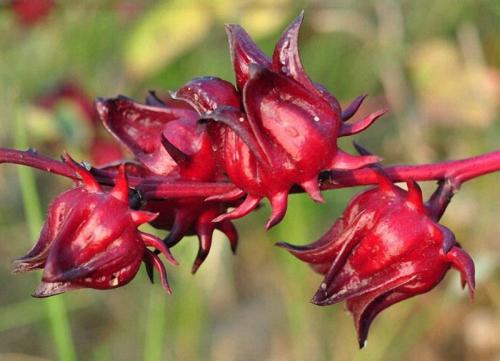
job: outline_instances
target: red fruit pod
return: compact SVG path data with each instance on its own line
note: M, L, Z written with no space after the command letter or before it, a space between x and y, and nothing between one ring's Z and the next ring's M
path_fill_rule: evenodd
M7 4L11 7L17 18L19 22L23 25L27 27L33 26L48 16L55 6L56 4L54 0L35 0L37 1L29 0L6 0Z
M247 199L234 211L216 220L239 218L254 209L262 198L268 198L272 206L272 215L267 224L268 228L279 222L286 212L287 195L293 185L299 185L316 201L323 201L319 188L318 176L321 171L333 169L355 169L380 161L377 156L352 156L337 148L337 137L353 134L367 128L380 114L348 126L343 125L341 110L337 100L321 86L313 83L304 71L298 51L298 34L302 19L301 14L284 32L275 48L272 61L264 55L241 27L232 25L228 26L230 49L238 86L243 94L243 111L234 106L215 108L209 117L225 126L218 125L217 132L211 131L213 141L223 154L224 168L232 182L247 194ZM360 105L360 100L348 109L346 117L350 117ZM234 133L228 131L229 127Z
M147 105L143 105L123 97L97 101L97 108L102 119L108 129L123 143L128 146L135 155L149 170L152 176L159 173L171 182L182 181L210 181L218 179L226 179L216 163L216 153L205 124L199 123L200 113L207 112L221 102L232 104L239 102L235 89L228 83L216 78L207 77L193 80L180 89L169 102L164 102L151 92L146 100ZM219 229L227 235L234 252L237 242L237 233L233 225L228 221L212 222L212 219L225 212L229 204L214 201L206 202L202 199L189 198L170 200L149 200L142 206L145 210L159 213L158 218L151 222L154 227L171 231L164 241L167 246L173 247L186 235L196 234L199 239L199 251L193 267L193 273L198 269L210 250L213 230Z
M37 297L46 297L79 288L109 289L119 287L131 281L135 276L142 261L152 264L159 272L165 290L170 292L164 267L158 256L149 251L146 247L153 247L163 253L170 263L176 264L167 247L157 237L137 230L139 225L153 221L157 217L155 213L133 210L129 208L128 186L124 166L120 167L114 186L111 190L104 190L87 170L66 156L65 161L81 179L82 185L62 194L53 201L49 209L49 215L36 245L27 255L15 261L14 272L23 272L38 268L44 268L42 282L33 295Z
M458 245L452 232L437 222L423 202L421 190L414 181L408 182L408 192L396 186L383 176L379 176L380 186L361 192L349 203L342 216L326 234L311 245L298 247L285 244L280 244L298 258L312 265L315 270L326 275L312 300L315 304L323 306L345 301L349 310L353 314L360 347L364 346L371 323L377 314L393 304L422 293L428 292L441 281L450 267L457 269L472 295L474 290L474 264L469 255Z

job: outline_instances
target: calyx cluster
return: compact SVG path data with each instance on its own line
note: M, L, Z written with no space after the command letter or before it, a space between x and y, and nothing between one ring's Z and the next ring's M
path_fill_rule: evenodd
M230 53L236 77L236 85L214 76L193 79L166 98L150 91L144 104L122 96L107 99L99 98L91 110L78 91L67 89L57 96L73 98L88 115L94 126L97 118L118 142L113 146L96 131L92 142L95 159L110 159L97 151L103 143L115 155L111 163L93 167L77 163L66 153L61 163L30 151L0 149L0 162L24 164L74 179L75 186L52 201L38 241L30 252L13 262L15 273L43 269L42 281L33 296L44 297L79 288L109 289L124 285L133 279L143 261L152 282L155 268L165 289L170 292L162 257L172 264L177 264L170 251L184 236L197 235L200 245L191 271L196 272L209 254L215 229L225 234L234 253L237 247L238 234L232 220L248 215L266 198L273 209L265 228L275 227L285 216L290 192L305 192L315 202L325 202L320 190L371 184L375 186L358 194L350 201L342 215L318 241L306 246L278 244L325 276L311 302L323 306L344 301L353 316L360 346L364 346L370 325L377 314L391 305L434 288L451 268L457 269L472 295L475 286L473 261L457 242L449 229L438 223L454 192L463 182L500 169L500 151L462 160L429 165L381 167L380 158L357 146L359 155L348 154L338 147L337 139L364 131L386 111L381 110L351 122L366 96L359 96L344 110L331 92L310 79L303 68L298 51L299 29L303 19L302 13L282 34L271 57L264 54L240 25L227 25ZM439 187L426 203L416 180L439 180ZM142 223L169 232L163 240L138 229ZM54 97L43 100L43 107L52 108ZM393 183L407 181L407 191ZM128 150L134 158L123 159L124 150Z

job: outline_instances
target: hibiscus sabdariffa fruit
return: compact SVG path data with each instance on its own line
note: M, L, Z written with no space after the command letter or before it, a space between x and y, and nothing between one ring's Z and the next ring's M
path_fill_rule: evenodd
M319 172L326 170L350 170L360 168L379 161L377 156L352 156L337 148L337 138L362 131L385 112L379 111L353 124L342 124L358 110L364 97L359 97L343 113L337 99L321 86L313 83L304 71L298 52L298 33L302 18L301 14L284 32L276 46L272 59L268 58L255 44L240 26L228 25L227 30L238 91L225 81L215 78L204 78L189 83L178 91L175 96L192 104L209 123L209 134L220 153L218 159L230 179L242 191L228 194L226 199L232 199L239 195L246 195L244 202L231 212L217 217L216 221L238 218L244 216L257 207L261 199L269 198L272 208L272 214L266 226L270 228L281 220L286 213L288 193L295 184L301 187L316 201L322 202L318 179ZM201 94L205 100L204 104L209 105L199 108ZM223 96L213 89L222 89Z
M58 196L50 205L47 219L43 227L38 241L30 252L14 262L14 272L23 272L43 268L42 282L34 293L34 297L45 297L80 288L110 289L123 286L134 278L142 262L159 271L161 281L166 291L170 293L164 266L158 255L146 247L152 247L162 253L170 263L177 264L168 249L160 239L150 234L142 232L137 229L139 225L153 221L159 214L138 210L134 210L129 207L129 192L124 166L120 166L113 189L104 189L84 167L76 163L66 154L65 161L81 179L80 185Z
M204 182L226 179L217 166L212 142L204 125L199 123L200 117L193 107L186 102L173 99L161 100L152 92L146 99L146 104L141 104L123 96L109 99L98 99L96 107L100 117L105 126L116 139L129 149L143 166L142 172L152 177L159 176L166 181L173 183L181 181ZM229 220L213 221L217 216L225 213L229 205L220 201L206 201L202 198L188 197L184 199L152 199L145 202L143 209L160 214L150 224L157 228L168 230L169 234L164 241L168 247L173 247L186 235L197 235L199 240L199 249L191 271L196 272L207 256L211 247L214 229L220 229L229 239L232 251L236 250L238 239L237 231Z
M342 215L328 232L317 241L307 246L294 246L283 243L279 244L301 260L308 263L317 271L326 276L312 300L316 305L324 306L346 301L347 309L352 313L357 331L360 348L365 344L370 325L377 314L393 304L422 293L428 292L440 282L452 266L460 272L463 286L467 285L472 296L475 287L473 262L469 255L460 247L451 231L438 223L438 219L430 210L431 205L424 204L421 191L416 182L409 181L407 191L395 186L383 175L379 173L379 185L357 195L349 204Z

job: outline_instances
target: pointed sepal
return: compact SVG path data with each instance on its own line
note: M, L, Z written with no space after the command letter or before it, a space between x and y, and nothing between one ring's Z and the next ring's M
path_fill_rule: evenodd
M245 30L241 26L233 24L228 24L225 26L229 42L230 53L236 77L236 82L239 89L242 90L249 77L249 65L253 63L266 67L271 67L271 61L258 47L253 41Z
M341 116L342 121L344 122L349 120L358 110L367 96L367 94L363 94L355 98L349 105L346 109L342 111Z
M125 169L125 165L121 164L118 169L118 173L115 179L115 184L110 194L113 197L123 202L129 203L128 202L128 183L126 174Z
M459 247L455 246L446 254L447 259L451 262L453 268L457 269L461 273L462 286L467 285L469 292L470 297L472 300L474 296L475 286L475 266L473 261L469 254Z
M101 191L101 187L92 174L84 167L78 163L66 152L62 156L62 158L67 165L79 176L86 190L90 192L96 193Z
M417 182L412 179L407 181L407 185L408 189L406 200L407 204L418 211L419 212L424 213L425 211L425 206L423 202L422 191L420 187Z
M338 149L332 160L326 169L333 170L353 170L365 167L374 164L381 162L382 159L379 157L374 155L362 156L355 156Z

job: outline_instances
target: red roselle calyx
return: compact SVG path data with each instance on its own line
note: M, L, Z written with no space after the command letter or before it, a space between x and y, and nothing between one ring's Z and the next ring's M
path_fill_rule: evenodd
M152 177L162 176L166 182L189 181L212 181L226 178L217 166L212 143L204 125L199 123L200 116L188 103L172 99L165 102L152 93L147 97L145 106L125 97L120 97L113 99L99 99L96 104L99 115L105 126L121 143L130 149L135 156L145 167L144 172ZM236 229L229 220L212 221L218 216L226 212L227 207L232 204L218 201L206 201L202 198L188 198L173 200L163 199L159 200L151 199L144 203L143 209L159 213L158 217L150 223L157 228L170 231L165 240L166 246L173 247L186 235L196 234L199 239L199 250L193 265L192 272L196 272L207 256L211 247L213 233L215 229L221 230L229 239L232 251L236 250L238 235Z
M379 175L379 186L362 192L351 201L341 216L329 231L317 241L307 246L293 246L283 243L279 244L301 260L310 264L316 271L326 276L312 300L316 305L324 306L346 301L348 310L352 313L357 331L360 347L364 346L370 325L377 314L393 304L422 293L428 292L440 282L450 267L456 268L461 274L463 286L467 285L472 296L475 287L473 262L469 255L459 247L451 230L437 223L440 212L430 211L437 209L436 205L424 204L419 186L413 181L408 181L408 192L396 186L383 175ZM443 202L443 197L433 197L433 202Z
M14 13L19 23L26 27L30 27L33 26L47 17L54 8L55 8L56 4L54 0L6 0L6 5L10 7Z
M236 25L228 25L227 30L238 89L241 93L241 103L237 98L235 90L226 87L224 101L219 101L205 102L215 106L205 110L202 116L217 123L210 133L214 142L218 146L224 169L232 182L246 194L245 201L231 213L219 217L215 220L239 218L253 211L263 197L270 199L273 212L266 226L270 228L283 218L286 211L288 194L293 185L300 185L315 201L323 202L319 187L318 176L322 170L346 170L355 169L380 161L376 156L352 156L338 149L336 143L338 137L354 134L366 128L384 113L379 111L352 125L341 124L354 114L361 104L363 97L358 98L345 112L341 111L338 101L321 86L313 83L303 69L298 52L298 34L302 18L301 14L285 31L276 45L272 59L263 54L242 28ZM211 88L216 88L210 83L221 82L218 78L190 83L180 91L180 98L197 104L200 92L207 98L212 99ZM231 199L239 193L230 193L227 198Z
M158 256L146 247L153 247L161 252L171 264L176 264L167 247L157 237L137 230L139 225L153 221L158 214L129 208L129 194L124 165L120 168L113 189L105 191L87 170L66 156L65 161L81 178L83 184L58 196L49 207L48 218L44 225L37 243L27 255L16 260L14 264L14 272L24 272L43 267L42 282L33 295L37 297L45 297L79 288L111 289L121 286L131 281L136 274L142 261L158 270L164 288L170 293L164 266Z

